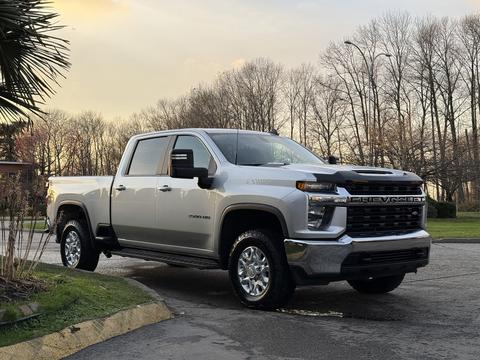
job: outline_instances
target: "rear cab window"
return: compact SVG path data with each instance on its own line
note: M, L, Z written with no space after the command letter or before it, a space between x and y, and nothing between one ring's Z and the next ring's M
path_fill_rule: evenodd
M147 176L164 175L164 163L166 158L166 154L170 140L170 136L165 136L161 137L157 137L139 140L136 146L126 175L133 176Z

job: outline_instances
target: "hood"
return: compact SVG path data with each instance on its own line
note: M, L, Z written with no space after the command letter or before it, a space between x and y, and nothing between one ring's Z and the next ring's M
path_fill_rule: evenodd
M316 177L317 181L332 182L338 184L342 184L352 182L406 182L422 184L423 182L420 177L413 173L401 170L363 166L336 165L322 164L318 165L300 164L283 165L281 168L299 172L311 174Z

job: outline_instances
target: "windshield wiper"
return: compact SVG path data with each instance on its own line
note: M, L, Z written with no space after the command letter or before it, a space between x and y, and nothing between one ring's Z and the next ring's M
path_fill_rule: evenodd
M290 163L284 162L268 162L266 163L258 163L244 164L240 164L238 165L251 166L260 166L273 167L277 167L281 166L290 165Z
M286 162L267 162L269 163L265 163L260 166L268 166L272 167L281 166L290 165L290 163Z

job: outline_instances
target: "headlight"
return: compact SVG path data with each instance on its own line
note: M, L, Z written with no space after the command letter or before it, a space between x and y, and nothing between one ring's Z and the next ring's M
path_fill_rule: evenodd
M330 222L334 209L331 204L326 204L325 197L335 199L341 199L336 195L337 188L334 183L322 182L318 182L298 181L296 184L297 189L302 190L300 191L328 194L332 194L335 196L329 195L308 195L308 217L307 221L309 230L314 231L320 230Z
M298 181L296 184L297 189L308 192L317 192L328 193L332 193L336 192L336 185L332 183L314 182Z

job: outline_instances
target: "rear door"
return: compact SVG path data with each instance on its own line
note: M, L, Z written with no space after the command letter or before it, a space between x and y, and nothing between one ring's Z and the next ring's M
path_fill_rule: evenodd
M160 235L156 222L156 210L158 193L157 184L159 177L166 176L166 154L171 140L171 136L157 136L138 140L126 170L123 174L116 177L113 185L111 207L112 224L121 245L141 247L157 242Z

